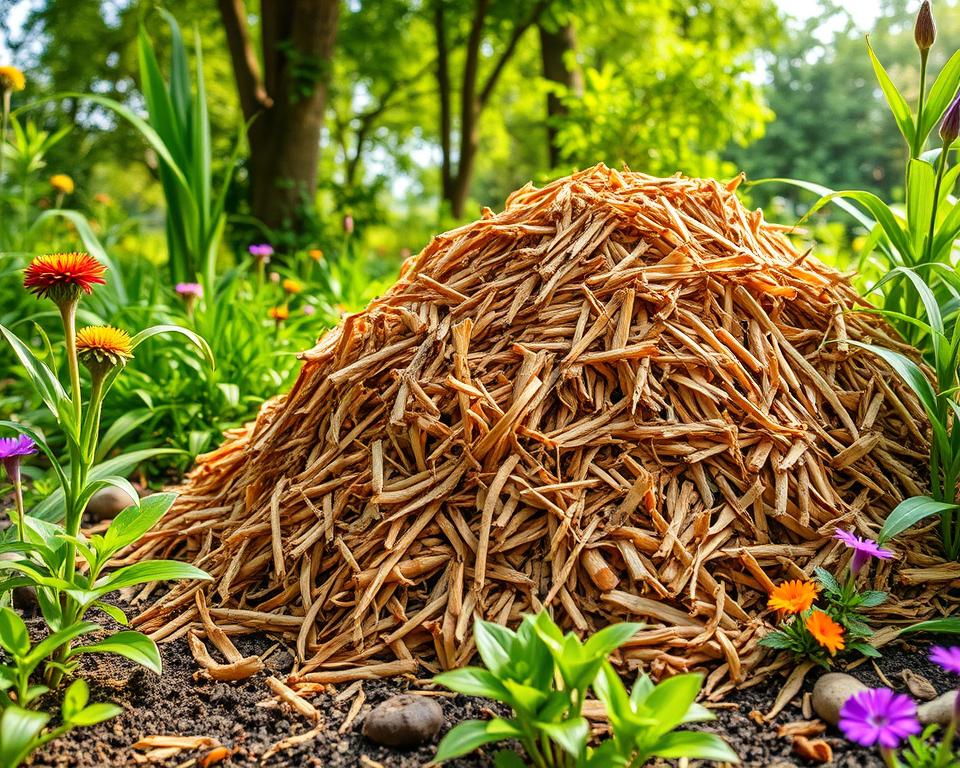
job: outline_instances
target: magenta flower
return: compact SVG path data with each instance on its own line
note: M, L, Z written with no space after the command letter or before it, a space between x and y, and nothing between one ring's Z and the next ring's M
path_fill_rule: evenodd
M960 647L952 646L954 647L933 646L930 650L929 655L929 659L946 671L953 674L960 675Z
M916 705L908 695L896 694L888 688L864 690L857 693L847 699L841 708L839 726L847 739L865 747L879 746L888 749L894 749L906 738L921 732L921 727L916 715Z
M259 244L251 244L248 248L249 253L263 263L269 263L270 259L274 252L274 250L271 245L264 243Z
M3 462L5 466L9 466L8 462L16 461L18 464L21 457L37 453L37 448L35 442L28 436L21 434L16 437L10 438L0 438L0 462Z
M346 214L343 219L343 228L345 233L349 235L353 233L354 229L354 220L351 214Z
M201 284L197 283L177 283L175 287L176 293L181 296L186 297L202 298L203 294L203 289Z
M310 304L305 304L302 310L304 315L311 316L315 314L316 310L314 306Z
M895 553L882 548L873 540L859 537L849 532L838 529L835 532L834 537L842 542L849 548L854 551L851 567L852 574L857 575L868 562L873 558L885 560L891 559Z

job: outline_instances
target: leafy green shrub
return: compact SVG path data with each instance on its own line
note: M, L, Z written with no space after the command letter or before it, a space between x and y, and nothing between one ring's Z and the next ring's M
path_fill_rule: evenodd
M711 712L695 702L703 680L699 675L679 675L656 685L644 674L638 679L629 694L606 657L635 634L642 625L626 623L609 626L582 642L572 633L563 634L545 611L536 616L525 616L516 632L499 625L477 620L473 635L485 668L468 667L439 674L434 680L455 692L488 698L508 705L513 710L510 718L497 717L487 721L467 721L456 726L441 741L435 759L439 762L462 756L485 744L507 740L520 741L529 761L539 768L558 767L596 768L641 766L654 757L699 759L738 762L736 754L717 736L708 733L674 730L681 725L713 719ZM604 706L614 735L595 748L588 746L590 727L581 710L591 688ZM503 749L495 755L498 768L526 765L517 753Z

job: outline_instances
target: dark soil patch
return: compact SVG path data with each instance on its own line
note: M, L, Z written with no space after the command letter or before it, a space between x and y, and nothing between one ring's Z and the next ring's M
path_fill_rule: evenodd
M166 671L161 678L122 661L102 657L89 660L84 673L91 684L92 700L116 702L124 708L122 716L96 727L74 731L37 754L30 765L47 768L115 768L137 764L131 745L149 734L211 736L235 752L222 766L355 766L403 768L426 765L434 754L435 744L404 752L376 746L361 735L363 717L374 706L393 695L420 687L406 680L367 681L363 685L366 700L359 716L342 734L338 732L347 715L353 697L337 702L333 694L323 694L312 700L325 717L325 726L317 737L286 749L262 764L259 757L275 742L310 730L312 726L294 712L262 704L272 698L263 680L268 673L284 675L293 659L282 647L267 659L268 671L241 683L231 683L194 679L196 668L185 642L181 640L161 647ZM707 727L727 737L747 767L778 768L813 765L794 755L790 738L777 737L777 726L804 718L798 701L785 709L771 724L758 725L750 716L751 711L767 712L783 681L775 679L732 695L717 712L718 720ZM900 643L890 648L877 666L890 682L902 690L901 670L908 668L928 678L941 693L955 682L926 660L926 644ZM843 768L880 768L883 764L874 752L848 745L833 728L824 736L834 750L834 765ZM462 719L489 717L493 706L483 700L455 696L439 698L446 720L443 733ZM243 653L264 653L274 642L261 634L236 640ZM861 665L853 672L870 686L884 685L871 663ZM184 752L166 761L150 765L184 766L205 752ZM477 755L452 763L457 766L492 766L490 755ZM809 691L817 674L811 674L804 690Z

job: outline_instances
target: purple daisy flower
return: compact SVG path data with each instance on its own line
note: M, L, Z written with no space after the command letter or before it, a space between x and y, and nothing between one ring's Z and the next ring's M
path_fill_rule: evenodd
M946 671L953 674L960 675L960 647L952 646L954 647L933 646L930 650L929 655L929 659Z
M203 289L200 283L176 283L175 290L177 294L186 297L190 297L201 298L203 295Z
M271 245L264 243L252 244L248 247L248 252L253 256L264 263L268 263L274 252L274 250Z
M18 485L20 478L20 461L22 457L37 453L36 443L28 436L21 434L16 437L8 438L0 438L0 463L2 463L11 482Z
M882 548L873 540L859 537L847 531L837 529L833 537L842 542L854 552L850 568L856 576L872 558L887 560L893 558L894 552Z
M848 698L841 708L839 726L847 739L865 747L879 746L888 749L894 749L908 737L921 732L921 726L916 715L916 705L909 696L895 693L887 688L862 691Z

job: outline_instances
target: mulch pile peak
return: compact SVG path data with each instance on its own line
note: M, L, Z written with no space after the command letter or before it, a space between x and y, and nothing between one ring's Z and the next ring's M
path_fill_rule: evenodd
M407 262L397 283L363 312L348 316L303 356L303 369L290 393L265 404L256 423L232 432L223 446L200 459L180 498L151 539L130 556L186 556L215 577L213 583L176 586L135 621L160 640L218 625L225 635L261 630L287 637L301 659L290 681L295 687L463 665L473 657L472 622L478 616L513 625L523 613L550 606L561 625L587 632L620 620L644 620L648 626L622 651L622 662L661 674L706 667L714 697L771 669L757 641L769 630L768 592L779 579L808 577L816 566L837 567L848 554L830 535L838 525L870 536L900 499L922 491L926 423L919 405L878 358L848 342L867 341L909 351L881 318L853 309L866 306L843 275L795 249L778 227L742 207L731 184L682 177L660 178L598 166L538 188L529 185L510 195L505 210L436 237L422 253ZM879 565L874 582L907 584L884 610L886 619L906 621L945 610L937 588L960 574L937 559L932 538L918 535L898 543L899 561Z

